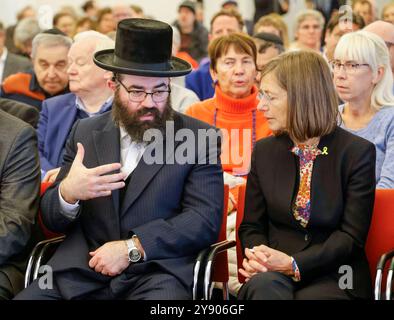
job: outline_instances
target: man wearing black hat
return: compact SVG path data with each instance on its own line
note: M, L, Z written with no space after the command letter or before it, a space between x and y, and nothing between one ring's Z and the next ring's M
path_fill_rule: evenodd
M196 20L196 11L195 2L187 0L181 3L178 8L178 18L174 25L176 27L177 27L181 35L181 44L180 51L184 51L191 55L195 60L199 61L207 56L208 38L208 32L206 28Z
M44 224L51 230L67 234L66 238L47 264L53 270L53 288L41 291L39 279L35 281L16 298L25 299L191 299L194 261L199 251L217 240L221 219L223 196L222 172L219 157L220 143L207 139L197 139L197 132L213 129L206 124L173 111L169 97L170 91L170 78L187 74L192 68L187 62L171 56L172 27L160 21L141 19L126 19L119 22L115 48L96 52L94 62L102 68L113 72L114 76L109 85L114 91L113 111L93 118L81 120L75 124L66 147L65 162L54 184L43 196L41 206ZM149 132L154 139L149 143ZM189 155L183 162L185 152Z

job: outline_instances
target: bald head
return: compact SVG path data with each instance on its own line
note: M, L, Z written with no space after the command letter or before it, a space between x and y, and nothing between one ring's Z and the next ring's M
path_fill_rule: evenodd
M393 74L394 76L394 25L388 22L382 21L375 21L364 28L364 30L371 32L381 37L386 43L388 47L390 55L391 66Z
M382 21L375 21L364 28L365 31L368 31L374 33L382 38L386 42L390 42L394 43L394 25L388 22Z

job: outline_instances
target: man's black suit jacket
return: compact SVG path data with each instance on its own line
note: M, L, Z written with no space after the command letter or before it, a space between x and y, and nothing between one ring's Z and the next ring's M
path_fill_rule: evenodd
M172 274L191 290L193 278L193 265L198 252L216 241L218 236L222 217L223 199L223 179L220 161L220 145L206 143L196 146L194 161L208 149L206 161L210 152L215 153L216 164L179 164L170 160L174 154L169 153L165 164L147 164L142 158L134 171L124 197L123 205L119 205L119 189L110 196L81 202L80 214L74 222L60 213L58 190L59 183L67 174L77 151L77 142L82 143L85 149L84 165L89 168L120 161L120 130L114 125L111 113L107 113L100 116L79 121L75 124L66 147L65 162L53 187L46 192L42 199L41 207L44 223L50 230L66 233L66 238L48 263L53 269L55 275L54 279L63 298L69 299L80 297L94 290L109 286L114 296L121 297L122 293L131 289L129 280L135 275L153 272L162 272ZM112 278L97 273L88 266L89 252L110 241L130 238L130 232L134 232L139 238L148 258L147 262L131 265L119 276ZM190 129L198 142L197 133L199 129L211 129L209 125L175 112L174 120L175 134L182 129ZM175 154L181 153L185 145L166 136L164 143L165 150L172 142L175 146Z

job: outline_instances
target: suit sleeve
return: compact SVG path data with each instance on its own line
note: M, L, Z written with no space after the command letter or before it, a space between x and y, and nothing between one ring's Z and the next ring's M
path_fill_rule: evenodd
M323 275L336 269L343 264L356 252L363 251L368 233L373 209L375 192L375 162L376 154L374 144L367 143L362 146L356 145L348 151L351 156L352 162L346 171L347 177L342 177L347 183L346 192L344 196L344 207L343 216L339 226L327 239L325 242L314 245L300 252L293 255L294 258L300 270L301 278L306 277Z
M17 254L24 249L31 235L31 227L34 223L39 204L40 176L40 171L37 147L37 141L34 129L30 125L22 128L14 140L9 150L1 150L8 153L1 177L0 188L0 265L4 263L13 255Z
M267 231L268 229L268 218L267 216L265 198L263 192L260 186L259 177L257 170L258 157L259 151L258 144L252 154L251 165L251 169L248 176L245 200L245 208L244 217L239 229L239 235L243 249L250 248L263 244L268 245Z
M74 125L66 145L66 149L64 157L64 163L58 175L54 184L46 191L41 200L41 211L44 224L51 231L59 233L65 233L69 226L78 219L73 219L62 213L59 197L59 184L67 175L70 169L76 154L77 147L74 138L79 122L78 120Z
M200 164L200 162L194 165L190 173L184 186L184 192L181 204L182 211L175 217L168 219L158 219L137 227L131 230L138 236L145 251L149 259L161 259L172 258L197 254L199 251L217 241L222 219L223 203L223 193L224 187L223 178L223 174L220 161L220 143L209 149L205 155L207 164ZM214 157L216 164L211 162Z
M54 168L55 168L55 166L51 164L47 157L48 157L47 151L45 147L45 141L47 133L48 117L48 107L46 101L44 101L42 105L42 111L41 109L39 120L37 132L38 140L38 146L41 168L44 174L45 173L50 170Z

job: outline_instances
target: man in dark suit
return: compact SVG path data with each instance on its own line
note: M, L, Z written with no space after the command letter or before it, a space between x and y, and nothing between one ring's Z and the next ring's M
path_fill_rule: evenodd
M201 144L196 134L209 129L217 134L210 126L171 110L169 98L170 77L181 76L191 71L191 66L183 60L171 57L172 29L168 24L154 20L140 19L126 19L119 22L115 49L98 51L94 57L95 63L104 69L112 71L115 75L109 84L115 94L112 112L89 119L78 121L71 132L64 157L65 165L61 170L54 185L43 196L41 209L45 225L51 230L66 233L66 238L48 263L53 272L53 288L41 291L38 279L16 298L25 299L191 299L194 261L199 251L217 240L221 219L223 196L223 181L220 160L220 142L203 138ZM187 151L188 161L179 158ZM154 142L148 143L150 133L154 136ZM186 135L188 148L182 142Z
M6 36L4 26L0 21L0 83L8 76L19 72L23 72L27 71L32 68L32 64L29 59L9 52L5 46L5 42Z
M31 126L5 112L0 110L0 234L0 299L10 299L22 289L26 261L31 249L31 229L37 213L39 204L39 191L40 185L39 164L35 131Z

